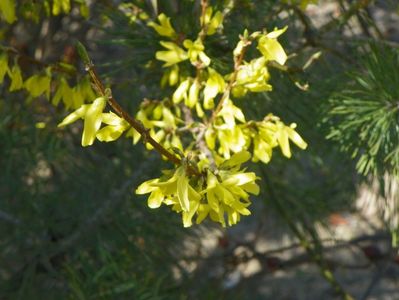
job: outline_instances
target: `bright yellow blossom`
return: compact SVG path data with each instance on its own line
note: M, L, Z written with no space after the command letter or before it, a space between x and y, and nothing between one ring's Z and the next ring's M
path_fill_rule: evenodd
M184 166L180 166L174 171L164 172L166 173L164 177L160 179L152 179L141 184L136 190L136 194L144 194L151 193L148 199L148 206L151 208L158 208L161 204L172 205L172 209L182 213L183 224L185 228L193 225L191 220L198 208L200 202L201 196L190 184L190 180L187 175Z
M5 76L5 74L9 72L8 61L8 56L4 53L0 55L0 85L3 81Z
M108 125L104 127L99 130L96 134L96 136L98 140L104 142L102 141L108 142L113 141L119 138L130 126L127 121L112 112L108 113L103 113L102 116L102 123L106 124Z
M107 101L104 97L99 97L90 104L83 105L79 108L67 116L57 127L62 127L70 124L74 122L79 119L84 119L84 128L82 136L82 146L87 146L92 145L96 137L96 135L101 126L102 121L103 117L103 109L105 108Z
M48 99L50 95L50 89L51 77L46 75L33 75L25 81L24 85L26 89L32 97L37 97L43 94L45 94Z
M209 65L211 61L209 57L205 54L204 50L205 48L201 40L199 39L195 40L194 42L188 39L183 42L184 47L188 50L188 56L192 64L197 64L198 60L204 64L205 66Z
M267 60L265 57L260 57L250 61L249 63L244 63L240 68L237 74L236 83L233 89L233 96L240 97L246 95L247 91L255 92L272 91L272 86L268 82L270 76L268 70L266 66Z
M281 65L284 65L287 59L287 56L281 44L276 39L288 29L285 27L281 29L276 29L271 32L261 36L258 41L258 49L267 60L272 60L277 62Z
M0 3L0 12L1 14L8 23L12 23L16 20L15 9L15 4L13 0L1 0Z
M166 15L162 13L157 18L160 24L150 21L147 25L155 29L159 35L168 37L173 38L176 36L176 33L172 26L170 22L170 18L166 16Z
M247 134L252 135L254 152L253 158L254 162L259 160L264 163L268 163L272 156L272 149L279 146L284 156L290 159L291 155L289 140L290 140L300 148L305 149L307 148L307 144L295 130L296 124L294 123L287 127L278 117L271 115L267 115L264 121L258 122L256 124L256 129L250 129L251 132Z
M206 10L205 15L203 19L201 19L201 25L203 26L205 25L207 29L206 34L208 35L212 35L216 32L218 28L222 26L223 20L223 16L222 12L218 11L216 11L214 15L213 13L213 9L210 5Z
M165 62L164 67L172 66L173 65L185 60L189 58L189 57L186 51L173 42L161 41L160 44L168 50L162 51L157 51L156 53L156 57L157 59Z
M209 67L208 70L209 78L208 76L204 90L204 108L207 109L212 109L214 106L214 99L218 93L223 93L226 84L223 78L218 72L213 69Z
M257 195L259 192L259 186L254 182L257 178L255 173L251 172L244 172L240 170L241 164L250 159L250 153L243 151L234 155L219 166L220 169L217 175L208 170L207 177L207 187L201 193L206 195L207 202L200 204L198 211L197 223L200 223L208 214L212 220L221 223L222 227L226 226L226 216L229 227L235 224L240 220L241 215L250 215L250 211L246 208L250 205L249 194Z
M18 65L16 63L11 70L8 70L8 74L11 80L11 84L9 90L10 91L15 91L21 89L23 86L23 80L21 71Z
M182 218L184 227L188 227L192 225L192 218L197 215L196 223L200 223L208 216L213 220L222 224L222 226L226 226L226 217L228 226L235 225L240 219L241 215L249 215L250 211L246 208L250 205L249 194L253 194L257 195L259 192L259 187L256 183L257 178L254 172L240 171L241 164L250 159L250 154L245 151L233 155L230 159L225 161L220 166L217 175L213 173L208 169L206 173L206 179L203 183L195 178L191 180L187 173L184 166L179 166L176 170L163 172L166 174L160 178L148 180L140 185L136 190L137 194L151 194L148 198L148 206L151 208L157 208L163 204L172 206L172 210L182 214Z

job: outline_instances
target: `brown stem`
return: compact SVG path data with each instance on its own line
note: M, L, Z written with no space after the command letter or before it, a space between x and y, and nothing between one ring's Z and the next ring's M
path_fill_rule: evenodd
M93 64L85 62L85 67L91 78L96 87L102 96L108 96L108 103L112 108L118 115L129 123L136 131L140 133L144 141L148 143L162 155L172 162L177 165L181 165L183 161L171 153L160 144L151 137L149 130L144 127L142 123L131 116L119 105L112 95L108 95L105 88L98 75L95 69ZM190 166L187 166L189 173L196 175L201 175L197 170Z
M231 77L227 87L226 88L216 108L213 112L208 124L212 124L220 110L222 109L225 102L229 97L234 84L236 80L239 69L241 65L246 52L247 47L250 45L250 41L246 41L248 42L248 44L244 46L241 52L238 56L234 58L234 70Z
M206 0L201 0L201 15L200 19L202 24L201 23L202 27L200 32L199 32L198 36L201 40L202 41L205 39L207 31L207 24L205 24L205 18L206 10L208 5L208 1Z
M192 132L196 140L196 145L199 150L206 155L212 168L216 167L215 161L211 151L207 146L204 138L205 130L207 128L202 128L196 131L195 133L193 129ZM205 20L206 10L208 6L208 0L201 0L201 14L200 18L201 28L200 32L198 33L198 37L202 42L205 40L208 26L205 24ZM186 126L190 126L194 121L191 111L187 106L183 106L183 110L185 119ZM196 76L195 81L201 82L200 78L203 70L203 64L196 64ZM206 120L206 115L202 119L204 123Z

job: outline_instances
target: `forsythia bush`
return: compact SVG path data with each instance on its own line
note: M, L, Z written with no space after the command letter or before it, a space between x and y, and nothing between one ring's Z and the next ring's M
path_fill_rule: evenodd
M55 88L51 89L52 79L52 66L48 67L43 74L36 74L24 80L17 62L11 65L5 51L0 57L0 83L6 75L10 78L10 91L25 89L33 98L44 94L50 99L50 91L54 90L52 101L56 106L62 101L66 107L76 109L59 124L61 128L82 118L84 124L81 146L91 146L96 140L107 142L115 141L123 135L132 139L135 145L141 138L147 148L159 151L163 158L176 164L174 169L164 171L160 177L143 182L136 190L136 194L149 194L148 203L149 208L159 208L162 204L170 206L173 211L181 213L184 227L190 227L194 221L199 224L207 217L223 226L236 224L242 215L250 215L250 195L257 195L259 191L256 174L241 166L251 159L255 162L270 163L274 149L279 147L284 157L291 158L290 141L303 150L308 146L296 131L296 124L287 125L275 115L268 114L261 120L248 120L238 105L237 99L251 93L271 91L269 68L272 64L282 69L288 58L278 39L288 28L249 32L245 30L240 36L232 55L232 72L225 74L221 73L207 52L206 43L208 36L214 35L223 30L223 12L216 10L205 1L201 1L202 12L198 21L202 28L194 39L180 38L186 34L176 31L169 17L161 13L155 21L148 21L147 25L155 30L159 36L161 49L155 53L156 59L162 62L164 74L160 87L173 87L174 92L161 100L144 100L134 118L122 109L113 97L110 89L105 89L83 47L79 49L95 88L100 95L96 97L86 77L77 82L76 87L70 87L65 75L57 75L53 84ZM42 2L43 10L56 15L62 10L67 13L70 9L70 0ZM0 6L1 13L7 22L11 23L16 19L13 0L2 0ZM257 56L250 57L247 50L252 47L256 49ZM56 67L70 71L71 67L64 63ZM294 2L302 7L313 1ZM80 2L82 15L84 15L84 2ZM107 111L108 103L113 111Z

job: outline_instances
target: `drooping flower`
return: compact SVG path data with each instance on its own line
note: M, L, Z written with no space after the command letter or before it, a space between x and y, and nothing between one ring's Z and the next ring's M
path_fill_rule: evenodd
M190 178L183 165L178 167L174 170L164 171L164 176L144 182L135 190L137 194L150 194L148 198L148 206L151 208L158 208L163 204L172 206L172 210L182 214L182 218L184 227L188 227L192 225L192 218L197 214L196 223L200 223L208 216L214 221L221 223L223 227L226 226L226 217L228 226L235 225L240 219L241 215L249 215L250 211L246 208L250 205L249 194L257 195L259 192L259 187L256 183L257 178L254 172L247 172L240 170L241 164L250 159L250 154L244 151L234 155L229 159L218 166L219 170L217 174L207 169L206 174L206 178L203 182L197 178Z
M212 109L214 106L214 98L218 95L216 94L221 93L224 91L225 87L225 82L223 78L218 72L213 69L209 67L208 70L209 75L204 89L204 108L207 109Z
M283 66L287 60L287 56L282 46L277 40L278 37L286 31L288 27L287 26L281 29L276 29L273 31L264 35L261 35L258 41L258 49L266 59L266 60L275 61Z
M46 75L33 75L25 81L24 85L26 89L32 97L37 97L43 94L45 94L48 99L50 95L50 89L51 77Z
M293 123L289 126L286 125L277 117L270 114L262 121L256 123L256 128L248 129L251 132L247 133L252 136L254 152L253 158L254 162L259 160L264 163L268 163L272 156L272 149L279 146L283 155L289 158L291 157L290 140L301 149L307 149L307 144L295 130L297 124Z
M206 195L207 203L201 203L198 210L197 224L209 215L212 220L220 223L223 227L226 226L226 216L227 218L227 224L231 226L237 223L240 219L241 215L250 215L251 213L247 208L251 203L249 199L249 194L257 195L259 192L259 187L256 183L257 177L255 173L251 172L247 172L240 170L241 164L250 159L251 155L246 150L233 155L232 157L219 166L219 170L217 176L208 169L207 178L207 187L202 193Z
M8 70L8 74L11 80L11 84L9 90L10 91L15 91L21 89L23 86L23 81L22 74L20 68L16 63L11 70Z
M101 126L102 121L103 117L103 111L106 105L107 101L105 97L99 97L90 104L83 105L79 108L67 116L57 127L62 127L70 124L74 122L79 119L84 119L84 128L81 142L82 146L87 146L92 145Z
M163 13L157 17L159 24L156 23L151 21L147 25L155 29L159 35L168 37L173 38L176 36L176 33L172 26L170 22L170 18L168 17Z
M4 53L3 52L0 56L0 85L3 81L5 76L5 74L9 72L8 60L8 56Z
M218 11L216 11L213 15L213 9L210 5L206 10L204 18L201 19L201 24L202 26L206 26L207 30L206 33L207 35L211 35L215 34L218 28L222 26L223 20L223 16L222 12Z
M183 42L184 47L188 50L188 56L192 64L196 64L198 61L202 62L205 66L209 65L211 61L209 57L205 54L204 49L205 51L205 47L202 42L200 38L194 41L187 39Z
M245 63L242 65L237 73L236 84L233 89L233 96L240 97L246 95L248 91L254 92L258 92L271 91L272 87L268 82L270 76L266 64L268 60L264 57L260 57L250 61L249 63Z
M166 172L163 178L149 180L141 184L136 190L136 194L145 194L150 193L148 200L148 206L151 208L158 208L161 204L172 205L172 209L182 213L182 218L184 227L188 227L192 225L192 218L196 212L199 206L201 196L190 184L190 180L185 170L184 166L180 166L175 170Z
M109 142L114 141L120 137L126 130L130 128L130 127L129 123L119 116L112 112L108 113L103 113L102 116L102 123L106 124L108 125L104 127L99 130L96 134L97 139L103 142Z
M157 59L165 62L164 67L166 67L171 66L187 59L188 59L188 55L186 51L173 42L161 41L160 44L168 50L158 51L156 53L156 57Z

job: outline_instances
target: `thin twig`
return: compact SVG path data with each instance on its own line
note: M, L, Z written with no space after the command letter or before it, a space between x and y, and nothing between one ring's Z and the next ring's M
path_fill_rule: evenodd
M107 97L108 102L111 107L116 113L118 115L129 123L142 137L144 142L148 143L162 155L168 159L168 160L177 165L182 165L182 160L170 152L160 144L152 138L148 129L144 127L144 125L133 117L126 111L122 108L112 95L112 94L107 91L96 71L94 65L88 56L87 52L82 44L78 43L78 50L79 54L84 61L85 67L98 91L102 96ZM187 169L189 172L191 174L199 176L201 175L198 170L194 169L191 165L187 165Z

